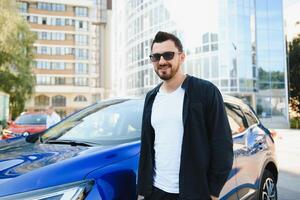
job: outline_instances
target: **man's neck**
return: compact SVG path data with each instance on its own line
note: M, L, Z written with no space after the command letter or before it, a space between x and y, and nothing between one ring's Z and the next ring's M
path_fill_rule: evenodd
M182 73L179 73L177 74L171 79L163 82L162 86L161 86L163 91L166 91L164 92L170 93L174 91L182 84L186 77L186 75Z

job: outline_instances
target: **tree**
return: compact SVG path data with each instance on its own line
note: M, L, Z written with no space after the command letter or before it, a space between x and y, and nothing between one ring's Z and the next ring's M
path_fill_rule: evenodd
M289 104L290 102L290 107L292 110L295 116L300 116L300 103L299 105L300 97L300 80L299 82L300 76L300 35L297 36L299 37L294 38L292 42L289 43L289 53L288 57L289 69L289 86L290 98Z
M2 90L10 95L10 110L13 120L21 112L24 110L26 100L30 98L33 92L35 82L35 78L32 72L33 52L33 44L36 38L35 34L31 32L27 23L18 13L15 1L7 0L1 0L0 3L0 90Z

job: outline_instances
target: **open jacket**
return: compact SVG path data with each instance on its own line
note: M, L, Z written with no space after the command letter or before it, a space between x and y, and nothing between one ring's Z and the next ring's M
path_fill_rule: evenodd
M179 177L179 193L180 200L209 200L211 195L218 197L221 190L224 185L231 170L233 161L232 137L222 97L217 87L210 82L187 75L181 87L185 90L183 109L183 122L184 130L181 154L181 159ZM161 84L156 87L147 94L145 100L142 124L141 146L138 176L138 194L148 197L152 191L154 164L154 147L155 133L151 123L151 115L153 103Z

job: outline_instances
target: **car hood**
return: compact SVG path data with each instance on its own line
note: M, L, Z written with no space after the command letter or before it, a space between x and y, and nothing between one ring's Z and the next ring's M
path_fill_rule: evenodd
M3 196L58 185L78 181L84 179L86 175L92 171L118 161L121 160L127 159L139 153L139 143L137 142L126 145L113 146L100 146L92 147L74 146L58 144L52 144L30 143L23 141L19 141L6 145L0 145L0 197Z

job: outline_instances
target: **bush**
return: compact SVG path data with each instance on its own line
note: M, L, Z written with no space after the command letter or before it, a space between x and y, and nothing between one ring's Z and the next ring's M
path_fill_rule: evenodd
M300 119L298 118L293 118L291 119L290 120L290 128L296 129L300 129Z

